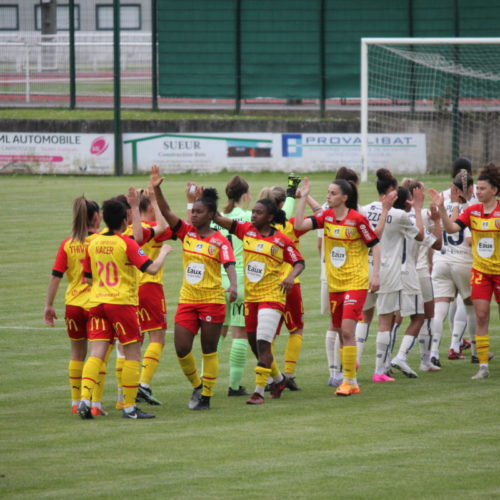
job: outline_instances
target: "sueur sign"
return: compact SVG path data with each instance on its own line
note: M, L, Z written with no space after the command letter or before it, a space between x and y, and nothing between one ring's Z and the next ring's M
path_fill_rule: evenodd
M222 134L208 133L160 133L156 134L123 134L124 173L147 172L152 164L158 164L162 172L169 173L191 171L195 172L240 171L331 171L343 165L359 170L361 166L360 134L319 134L233 133ZM0 172L6 173L24 171L33 173L110 174L114 172L113 134L50 134L0 133ZM389 168L395 173L424 173L426 169L425 134L369 134L369 169L374 170L381 167Z

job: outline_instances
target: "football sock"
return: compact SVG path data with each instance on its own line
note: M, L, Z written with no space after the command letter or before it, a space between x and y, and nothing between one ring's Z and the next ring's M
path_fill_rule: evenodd
M394 349L394 347L396 343L397 334L398 330L401 325L401 323L394 323L394 324L390 332L390 342L387 355L385 359L385 372L389 371L391 368L391 360Z
M255 369L256 377L256 387L255 391L263 396L264 396L265 388L267 384L268 379L271 373L271 369L267 368L257 365Z
M273 356L273 359L270 370L270 377L271 377L273 381L281 375L278 365L275 358Z
M182 358L178 357L178 361L183 372L188 379L191 383L193 388L198 388L201 384L201 380L198 373L195 360L191 351L189 354Z
M68 374L71 394L72 404L76 404L80 401L81 395L81 385L82 373L84 365L84 361L78 361L70 360L68 367Z
M356 378L356 370L357 346L344 346L342 349L342 363L344 375L344 379L345 379L352 383L357 383Z
M435 302L435 310L434 317L432 325L432 331L431 356L439 359L439 348L443 331L443 325L451 305L447 302Z
M291 333L289 336L285 352L285 365L284 372L286 376L293 376L295 373L296 366L301 350L303 339L302 334L295 334Z
M153 377L156 372L160 359L163 347L161 343L154 342L150 342L144 354L142 362L142 366L140 378L140 384L142 385L149 386Z
M229 359L229 386L234 390L238 390L242 379L246 362L248 341L245 339L237 338L232 340L232 341Z
M105 357L101 365L98 378L93 390L92 395L92 406L96 406L95 402L96 403L102 402L105 383L107 372L107 364L114 345L110 344L105 355Z
M219 362L217 352L212 352L214 353L202 354L204 370L203 375L203 387L201 395L211 397L214 393L214 386L216 382L217 378Z
M340 341L339 333L337 331L336 336L337 334L337 340L335 344L334 355L334 367L333 371L334 375L332 375L336 378L341 378L343 369L342 362L342 349Z
M361 321L357 323L355 333L357 349L357 361L360 365L363 351L366 342L369 334L370 323L366 323Z
M475 339L476 341L477 356L480 365L488 367L489 357L489 333L484 335L476 335Z
M325 338L325 348L327 359L330 377L334 377L334 370L336 369L335 362L335 346L337 339L337 332L331 330L327 330Z
M430 362L430 350L432 339L430 328L430 326L433 320L431 319L427 319L422 326L418 335L419 346L420 354L420 358L422 363L427 364Z
M415 343L416 339L417 338L411 335L404 335L401 342L399 350L397 356L400 359L405 361L407 360L407 356L413 347Z
M460 346L462 338L467 326L467 313L465 307L461 304L457 309L454 317L452 333L450 348L456 352L460 352Z
M390 346L391 336L390 331L385 331L381 332L377 332L376 345L376 360L375 373L379 375L384 374L385 370L386 362L386 358L390 356L388 355Z
M139 381L140 365L140 361L134 361L125 359L123 366L122 377L122 382L124 401L124 408L127 408L135 406Z
M103 361L99 358L90 356L87 360L84 365L82 375L81 396L81 400L90 401L92 398L92 393L99 376L99 372Z
M449 331L453 331L453 324L456 311L459 306L458 304L462 301L459 295L457 298L450 303L449 302L448 321L449 327Z
M124 365L125 358L120 354L118 350L116 351L115 372L117 387L117 401L123 401L122 377L123 363Z

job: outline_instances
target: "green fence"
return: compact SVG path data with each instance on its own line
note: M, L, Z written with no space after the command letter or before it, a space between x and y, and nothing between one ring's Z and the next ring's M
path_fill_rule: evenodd
M497 36L500 23L500 2L496 0L230 0L157 0L158 27L159 93L162 97L247 99L267 97L285 99L315 99L359 97L359 70L360 38L365 37L408 37Z

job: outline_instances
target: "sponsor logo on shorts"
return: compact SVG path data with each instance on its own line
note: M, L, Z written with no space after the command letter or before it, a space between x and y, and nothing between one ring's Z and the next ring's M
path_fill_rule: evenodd
M143 248L139 248L138 253L140 256L146 256L145 252L141 249Z
M205 319L207 322L211 322L212 318L210 315L207 315L205 318Z

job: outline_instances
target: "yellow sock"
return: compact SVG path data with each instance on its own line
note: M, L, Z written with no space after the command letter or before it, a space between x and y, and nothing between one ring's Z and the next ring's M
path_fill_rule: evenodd
M356 368L357 346L344 346L342 350L342 361L344 376L345 379L356 380Z
M214 393L214 386L216 382L218 371L219 363L218 356L218 352L206 354L202 354L203 360L203 387L201 395L211 397Z
M295 372L296 366L301 350L303 338L301 334L290 334L288 340L285 352L285 368L284 370L285 374L289 374L293 375Z
M140 383L144 384L149 386L154 375L157 369L158 363L159 363L163 347L162 344L154 342L150 342L144 354L140 379Z
M267 385L269 376L271 375L271 369L260 366L256 366L255 370L256 376L256 386L265 389L266 385Z
M122 383L124 399L124 408L130 407L135 405L136 401L137 393L139 383L140 361L125 360L123 364L122 379Z
M178 357L178 360L182 370L185 375L191 383L194 388L201 386L201 380L198 373L195 360L191 351L189 354L182 358Z
M90 401L92 398L92 393L99 376L99 372L102 364L102 359L95 357L89 357L85 363L83 368L82 377L81 395L81 399Z
M97 381L92 393L92 402L94 403L98 402L102 402L104 388L107 371L107 365L109 360L110 354L113 348L113 344L110 344L107 351L103 362L102 362Z
M122 374L124 362L125 362L125 358L117 355L115 365L115 372L118 394L118 400L123 400L122 378Z
M84 361L78 361L70 360L68 368L69 384L70 384L71 396L72 401L75 402L79 401L81 396L81 385L82 373L84 365Z
M477 355L479 363L483 365L488 365L489 359L489 334L475 336L476 342Z

